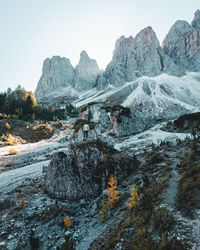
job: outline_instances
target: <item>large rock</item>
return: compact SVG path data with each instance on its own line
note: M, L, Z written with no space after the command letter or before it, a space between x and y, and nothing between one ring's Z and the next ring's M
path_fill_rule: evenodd
M67 153L59 152L54 154L48 168L45 178L45 183L48 194L58 198L64 198L70 200L75 200L83 198L95 197L101 194L102 191L107 187L107 183L110 176L114 175L119 183L131 173L137 165L137 160L122 154L113 148L98 140L93 142L71 144L68 149Z
M36 97L41 96L47 95L52 91L60 87L68 87L72 85L74 81L75 75L75 71L72 65L71 64L69 59L62 57L57 56L53 56L51 59L47 58L44 62L43 64L42 75L38 83L35 93Z
M178 65L184 70L187 71L200 71L200 11L198 10L195 14L195 16L192 22L192 27L188 22L180 20L178 21L174 24L165 38L162 44L162 48L164 52L165 53Z

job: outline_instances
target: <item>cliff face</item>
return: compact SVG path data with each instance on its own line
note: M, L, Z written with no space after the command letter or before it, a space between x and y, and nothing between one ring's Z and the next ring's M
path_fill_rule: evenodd
M100 74L100 70L96 62L96 60L92 59L91 60L85 51L82 51L80 57L79 63L77 67L76 68L76 75L74 84L75 88L76 89L81 91L83 90L87 90L92 88L95 87L96 81L98 74Z
M155 33L151 27L147 27L137 34L135 38L131 36L128 38L123 37L125 36L120 37L116 42L112 61L108 65L106 69L105 76L108 80L108 83L112 84L115 86L119 86L123 83L135 80L138 77L142 75L151 76L156 76L164 72L172 75L179 76L183 75L183 72L179 66L174 63L169 56L164 53L160 46L159 42ZM97 85L100 86L102 85L102 78L101 78Z
M58 56L54 56L50 59L48 58L44 61L43 66L42 75L39 81L35 92L36 96L43 96L48 95L51 91L55 91L57 88L64 87L72 87L80 91L93 88L95 84L97 76L100 72L99 68L95 60L89 58L86 52L82 51L80 57L80 61L76 68L74 69L70 62L70 60L66 58L62 58Z
M44 94L48 94L48 93L56 88L61 87L66 87L71 86L73 82L75 77L75 71L72 65L71 64L69 59L64 58L57 56L55 56L50 59L48 57L44 62L43 64L42 75L39 81L35 92L36 96L43 96Z
M191 24L191 26L188 22L184 21L177 21L172 27L164 40L162 44L162 48L163 50L174 62L182 67L183 70L188 71L200 71L200 11L198 10L195 14L194 18Z

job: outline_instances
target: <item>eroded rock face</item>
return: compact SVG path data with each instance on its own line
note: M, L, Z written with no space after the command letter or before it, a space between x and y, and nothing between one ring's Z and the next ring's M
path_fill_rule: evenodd
M112 174L117 178L118 183L128 176L134 169L137 165L137 161L127 156L120 153L112 147L108 147L107 144L100 141L91 141L93 142L71 144L66 154L62 152L55 153L52 158L45 176L45 184L48 193L57 198L64 198L70 200L75 200L83 198L97 197L107 186L108 180Z
M188 22L179 20L172 27L164 40L162 44L162 48L163 50L172 60L186 71L200 71L200 13L199 9L196 13L191 26Z
M69 59L62 57L64 58L57 56L53 56L51 59L47 58L44 62L43 64L42 75L39 81L35 92L36 96L42 96L47 94L49 94L47 93L60 87L67 87L72 85L74 81L75 75L75 71L72 65L71 64Z
M78 91L88 90L94 87L96 83L97 76L100 74L100 70L95 60L94 59L90 59L86 52L82 51L80 55L80 60L78 65L74 69L69 60L63 57L55 56L50 59L48 58L44 61L43 66L42 75L38 83L35 93L37 97L46 96L57 89L65 87L71 87ZM70 95L70 92L67 93Z
M75 89L80 90L87 90L92 88L95 87L98 74L100 74L100 70L97 64L96 60L92 59L91 60L85 51L82 51L80 56L80 60L78 66L76 67L76 71L75 84L74 82Z
M115 48L112 61L108 65L106 71L106 75L109 80L109 82L115 86L119 86L125 82L133 81L134 80L142 75L151 76L156 76L164 72L169 74L178 76L183 75L183 71L163 52L160 46L159 42L155 33L151 27L147 27L137 34L135 38L131 36L129 38L121 37L116 41Z
M199 29L200 31L200 10L198 9L195 13L194 18L191 24L195 29Z

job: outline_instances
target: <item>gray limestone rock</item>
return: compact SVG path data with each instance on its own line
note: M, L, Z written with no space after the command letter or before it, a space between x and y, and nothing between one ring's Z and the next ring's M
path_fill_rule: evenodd
M43 66L42 75L38 83L35 93L37 97L46 96L50 95L52 91L55 96L56 92L65 92L64 89L68 87L74 88L78 91L82 91L90 89L96 86L96 81L97 77L101 72L95 60L94 59L90 59L86 52L82 51L80 56L80 60L78 64L75 69L73 67L68 59L59 57L60 56L54 56L50 59L48 58L44 61ZM72 93L68 90L68 94L70 97L70 92L73 96L73 90Z
M53 156L45 176L45 183L48 194L58 198L64 198L70 200L76 200L84 198L97 197L107 186L107 182L111 175L114 175L119 183L131 173L137 166L137 161L127 156L120 153L112 147L107 146L107 144L98 140L96 141L91 141L84 143L76 143L70 145L66 154L62 152L56 153ZM106 162L104 159L106 153Z
M164 40L162 44L162 48L164 52L165 53L178 65L185 71L200 71L200 29L199 31L200 23L200 14L199 9L195 14L195 16L192 22L192 27L188 22L179 20L172 27Z
M91 60L85 51L82 51L80 55L80 58L78 66L76 68L76 74L74 86L75 88L76 89L81 91L90 89L96 86L96 81L97 77L100 73L100 70L96 62L96 60L92 59Z
M108 65L106 69L106 75L109 80L108 82L115 86L119 86L126 82L133 81L142 75L151 76L156 76L164 72L173 75L178 76L183 75L183 72L178 65L176 65L170 57L163 52L161 48L158 40L155 33L151 27L147 27L137 34L134 39L131 35L129 38L121 37L116 41L115 48L112 61Z
M72 85L74 80L75 75L75 71L69 60L69 59L62 57L57 56L53 56L51 59L47 58L44 62L43 64L42 75L38 83L35 93L37 97L46 95L57 88L62 87L67 87Z
M194 18L191 24L195 29L199 29L200 31L200 10L198 9L195 13Z

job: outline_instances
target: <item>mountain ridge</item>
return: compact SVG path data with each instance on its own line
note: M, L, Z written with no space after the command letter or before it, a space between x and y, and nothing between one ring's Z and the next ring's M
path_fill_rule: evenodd
M85 51L81 52L79 64L74 69L69 59L58 57L53 57L44 61L42 75L38 83L35 93L37 97L48 97L55 90L71 88L75 90L68 93L69 97L73 91L74 92L82 93L91 89L95 88L100 91L105 89L111 85L118 87L123 85L128 82L134 81L143 76L155 77L163 73L174 76L181 77L188 71L195 72L200 72L200 12L198 9L194 15L191 25L188 22L181 20L176 21L166 36L161 45L153 29L149 26L140 31L134 38L131 36L127 38L123 35L116 41L112 59L104 71L100 70L95 60L90 58Z

